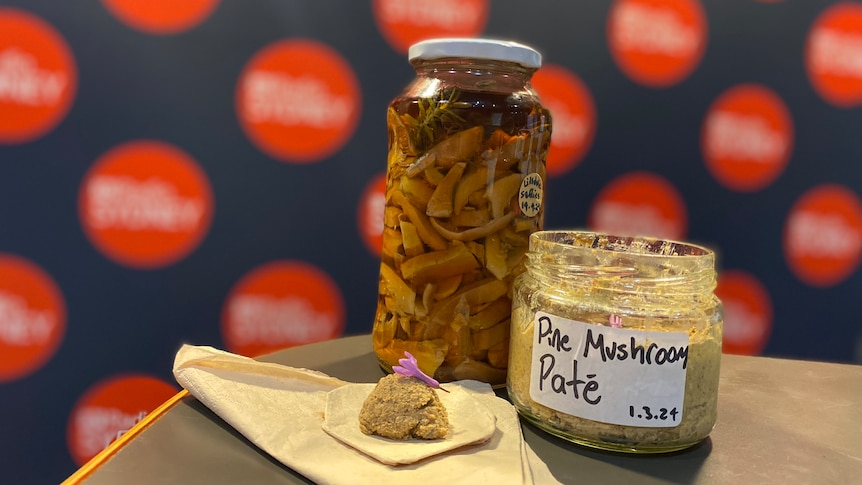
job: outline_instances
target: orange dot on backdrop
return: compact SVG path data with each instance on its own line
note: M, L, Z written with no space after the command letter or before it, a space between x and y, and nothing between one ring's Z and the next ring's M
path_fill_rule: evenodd
M792 206L785 222L782 242L786 261L795 275L806 284L817 287L828 287L836 285L844 281L857 270L862 256L862 204L857 194L842 185L834 184L823 184L808 190Z
M686 79L700 62L707 44L708 26L702 6L698 0L615 0L608 16L607 33L609 47L614 60L625 75L635 82L649 87L660 88L672 86Z
M175 263L193 251L207 234L214 213L214 202L211 187L206 174L190 156L178 148L160 141L139 140L124 143L111 149L96 161L85 176L79 192L79 215L84 232L93 244L102 254L119 264L139 269L159 268Z
M222 312L221 333L229 351L243 355L253 357L285 348L332 339L341 335L345 325L346 311L340 289L324 271L308 263L300 261L276 261L261 265L245 275L234 285L225 301Z
M62 343L66 328L66 305L61 291L50 275L33 263L21 257L10 254L0 254L0 382L8 382L25 377L39 370L50 361Z
M475 37L482 33L485 27L491 2L487 0L373 0L373 14L379 30L392 48L397 52L404 54L412 44L429 38L452 37Z
M712 104L705 117L701 133L701 145L708 169L721 184L733 190L748 192L763 189L775 180L784 171L790 158L794 142L793 122L789 111L782 99L770 89L756 84L739 84L725 91Z
M588 215L588 226L596 231L623 236L649 236L674 240L682 240L686 237L688 221L685 201L671 183L659 175L647 172L631 172L619 176L604 187L593 202Z
M722 351L726 353L748 355L756 355L761 353L770 337L773 323L773 311L771 298L765 286L753 276L741 270L729 270L720 272L715 294L722 301L724 317Z
M177 387L154 377L140 374L122 374L102 380L93 385L78 399L69 416L66 430L67 446L75 462L80 466L88 461L111 443L178 392Z
M551 143L547 159L547 173L551 176L558 176L568 172L578 165L590 148L596 131L597 116L591 93L579 77L564 67L552 64L546 64L534 74L531 83L539 96L543 106L551 112L553 127Z
M862 69L858 60L862 57L862 4L855 2L840 2L829 7L817 17L809 31L804 50L805 67L809 79L815 90L824 100L837 107L848 108L859 106L862 102Z
M258 149L277 160L292 163L312 163L320 161L338 151L353 135L361 112L362 95L358 81L351 67L337 51L317 41L305 39L289 39L275 42L258 51L243 69L237 85L235 103L239 122L246 135Z
M180 33L196 26L205 20L219 4L219 0L145 0L101 0L107 10L128 26L146 33L161 35Z
M5 84L0 92L0 144L12 144L30 142L43 136L55 128L65 117L73 103L76 95L78 76L75 60L66 40L49 24L39 17L24 11L12 8L0 8L0 76Z
M377 257L381 256L382 234L384 227L384 219L386 174L384 173L376 176L367 184L361 196L357 209L357 225L362 240L371 254Z

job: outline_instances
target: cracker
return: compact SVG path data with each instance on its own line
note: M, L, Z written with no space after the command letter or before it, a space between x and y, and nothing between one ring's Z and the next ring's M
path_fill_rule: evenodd
M470 392L457 385L447 385L448 393L434 390L447 411L450 431L443 438L431 440L417 439L395 440L363 433L359 424L359 415L364 402L377 385L373 384L350 384L334 389L327 394L324 422L322 428L328 434L348 446L384 464L395 465L409 464L462 447L485 442L493 435L496 427L496 419L493 413L484 405L473 397Z

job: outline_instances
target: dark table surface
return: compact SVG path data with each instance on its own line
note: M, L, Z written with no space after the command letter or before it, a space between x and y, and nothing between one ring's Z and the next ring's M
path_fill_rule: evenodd
M862 483L862 366L727 355L722 357L718 421L710 437L692 449L672 454L647 456L605 453L577 446L546 434L528 423L523 424L524 437L560 481L567 484L841 484ZM66 482L92 485L181 483L236 484L287 484L312 483L262 452L197 400L187 395L158 415L131 439L85 466L87 473L74 475ZM351 382L376 382L383 374L372 351L370 336L362 335L293 348L265 356L258 360L318 370Z

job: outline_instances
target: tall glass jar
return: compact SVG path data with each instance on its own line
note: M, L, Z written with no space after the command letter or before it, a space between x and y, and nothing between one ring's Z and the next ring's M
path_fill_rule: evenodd
M587 232L543 231L531 235L526 272L517 279L513 299L510 366L507 384L510 399L522 416L548 432L579 444L603 449L639 453L667 452L690 447L708 436L716 420L722 329L721 303L714 293L716 282L713 252L700 246L648 238L617 237Z
M409 351L423 371L441 381L473 379L503 386L508 362L512 281L521 272L530 234L543 228L545 167L551 132L551 117L528 82L540 65L540 53L526 46L510 42L479 39L440 39L421 42L409 48L409 58L417 77L388 106L389 145L378 303L372 334L374 349L382 367L389 371Z

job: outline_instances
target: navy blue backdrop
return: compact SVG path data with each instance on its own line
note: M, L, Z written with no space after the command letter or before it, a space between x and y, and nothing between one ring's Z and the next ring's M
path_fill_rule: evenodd
M57 287L63 307L38 300L37 293L0 269L0 341L0 433L0 482L45 483L62 481L93 453L81 441L84 411L105 420L113 398L120 415L136 416L135 405L96 392L118 379L142 376L165 384L156 401L178 389L169 372L175 351L185 342L256 353L231 338L230 297L269 291L275 304L256 314L268 327L290 323L290 311L313 309L333 327L324 338L370 332L376 302L378 259L363 223L363 209L374 206L374 182L386 170L386 105L414 75L405 54L381 28L384 1L220 0L199 21L172 32L153 32L122 19L102 1L0 0L0 19L12 11L40 19L62 38L74 58L76 85L67 111L52 125L26 140L14 137L15 122L3 122L28 111L0 90L0 255L29 265L24 274L40 274ZM566 70L585 86L596 115L582 157L548 177L545 228L626 228L601 219L597 209L603 202L631 207L635 202L605 191L628 174L650 174L669 184L684 206L684 230L670 235L710 246L719 253L719 272L745 276L726 283L730 332L742 340L726 349L769 356L861 363L862 326L854 309L862 288L858 267L862 235L858 198L862 193L862 107L854 72L849 67L835 99L811 80L819 75L805 57L815 26L837 7L845 8L844 34L862 39L862 21L852 15L859 2L815 0L699 0L705 26L699 31L704 43L689 71L660 86L626 72L609 40L613 11L628 6L632 16L663 2L519 2L466 2L484 8L475 35L518 40L540 49L546 63ZM176 257L136 264L141 245L107 235L119 257L95 243L80 202L97 162L113 148L144 139L180 149L201 170L211 194L211 218L196 228L199 238ZM355 121L342 127L343 140L322 155L294 160L269 153L244 128L238 106L244 71L265 47L295 38L328 48L348 67L361 97L352 104ZM707 163L702 139L707 113L722 93L742 84L762 85L781 99L793 123L785 166L757 190L737 190L718 179ZM15 350L8 307L32 315L53 308L57 344L44 344L35 365ZM837 257L817 257L817 248L834 242L828 232L804 253L794 252L793 209L807 208L851 247ZM312 271L335 288L302 303L279 291L279 261ZM547 96L565 104L572 96L547 81ZM207 199L175 182L179 196L205 204ZM15 34L0 32L0 54L15 47ZM847 63L860 62L862 50L842 44ZM51 68L46 53L31 53L47 73ZM273 269L273 278L252 278L259 268ZM302 343L289 339L275 342L273 348ZM13 76L0 65L0 83ZM457 8L458 2L441 2L441 8ZM804 199L819 187L821 198ZM745 179L743 168L730 176ZM24 40L16 52L28 52Z

